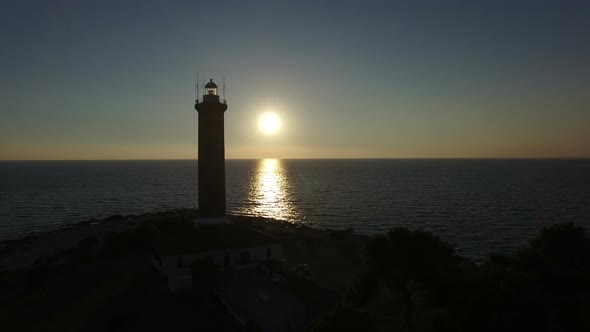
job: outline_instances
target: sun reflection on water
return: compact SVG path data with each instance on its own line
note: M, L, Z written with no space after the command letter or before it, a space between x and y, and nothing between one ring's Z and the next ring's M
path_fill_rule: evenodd
M259 161L256 172L255 178L251 186L249 196L249 200L252 204L250 213L256 216L281 220L293 221L296 216L295 210L289 198L288 187L288 180L287 175L281 160L275 159L264 159Z

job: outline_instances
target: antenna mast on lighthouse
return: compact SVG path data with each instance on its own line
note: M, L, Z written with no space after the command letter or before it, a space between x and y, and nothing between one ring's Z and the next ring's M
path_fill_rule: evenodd
M222 89L223 91L223 101L225 104L226 100L226 90L225 79L225 75L223 75Z
M195 83L195 100L198 104L198 98L200 91L199 75L198 71L196 74Z

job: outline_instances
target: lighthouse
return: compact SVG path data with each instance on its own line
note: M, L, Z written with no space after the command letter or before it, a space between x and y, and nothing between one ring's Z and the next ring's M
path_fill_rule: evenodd
M221 100L217 92L217 86L212 79L205 85L205 92L202 101L195 100L195 108L198 113L198 189L199 211L199 219L201 223L223 223L225 220L226 208L225 185L225 166L224 143L224 112L228 109L225 100Z

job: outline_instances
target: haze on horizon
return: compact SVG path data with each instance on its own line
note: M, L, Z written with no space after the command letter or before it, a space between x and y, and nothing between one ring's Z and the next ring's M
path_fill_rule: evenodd
M226 158L387 158L590 157L590 3L582 1L305 1L290 2L272 1L106 1L3 1L0 5L0 33L3 43L0 53L0 160L60 159L194 159L197 155L197 114L194 109L193 73L200 71L202 80L226 78L228 107L225 130ZM266 135L256 128L259 115L271 111L281 115L281 129L274 135Z

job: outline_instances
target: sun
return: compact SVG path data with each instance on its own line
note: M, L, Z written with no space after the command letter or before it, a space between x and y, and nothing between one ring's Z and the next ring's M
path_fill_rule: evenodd
M275 113L271 112L267 112L262 114L259 118L258 124L261 131L268 135L274 134L278 132L281 126L281 121L279 116Z

